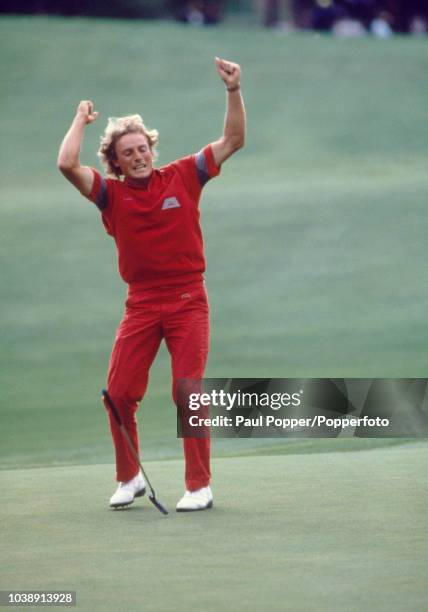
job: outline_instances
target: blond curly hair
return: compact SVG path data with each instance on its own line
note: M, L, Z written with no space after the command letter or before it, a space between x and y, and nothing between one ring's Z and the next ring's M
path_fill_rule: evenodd
M106 171L106 176L112 178L121 178L121 170L113 163L117 160L115 149L116 142L124 135L130 133L142 133L146 137L155 160L158 156L155 148L159 139L157 129L150 130L145 126L142 117L138 114L128 116L115 118L116 117L110 117L104 133L100 140L100 146L98 152L98 156Z

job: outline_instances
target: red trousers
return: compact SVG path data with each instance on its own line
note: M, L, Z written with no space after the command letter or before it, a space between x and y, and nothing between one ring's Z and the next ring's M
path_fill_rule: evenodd
M131 285L124 316L118 328L109 366L108 381L108 391L119 412L122 421L138 453L139 447L136 413L138 406L146 391L150 367L164 337L171 357L173 383L172 388L173 400L177 402L177 380L181 378L199 379L203 377L209 349L209 309L204 283L199 282L191 284L140 290ZM195 490L208 485L210 480L210 438L183 438L185 462L185 481L187 490ZM116 475L118 481L127 482L138 473L139 467L131 453L123 436L109 410L107 410L116 454Z

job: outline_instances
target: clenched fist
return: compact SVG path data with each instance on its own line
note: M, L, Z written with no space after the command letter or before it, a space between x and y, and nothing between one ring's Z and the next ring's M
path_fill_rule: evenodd
M93 110L93 101L85 100L80 102L77 108L76 115L80 117L85 119L86 124L89 124L95 121L99 113Z
M231 91L239 89L240 85L241 70L239 65L235 63L216 57L215 59L216 67L218 74L225 84L227 89Z

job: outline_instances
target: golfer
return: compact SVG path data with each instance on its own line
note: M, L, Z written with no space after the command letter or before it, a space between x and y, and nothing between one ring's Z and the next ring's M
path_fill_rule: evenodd
M223 135L197 153L180 159L160 168L154 168L158 131L148 129L139 115L109 119L98 153L106 172L106 179L93 168L80 165L79 156L85 127L98 118L91 101L80 101L74 120L61 145L58 158L58 166L63 175L86 197L99 208L105 229L114 239L117 247L119 271L128 288L124 317L118 328L110 360L108 376L108 391L135 448L139 451L136 410L146 391L150 367L164 338L171 357L174 400L177 404L177 379L203 379L209 348L209 310L204 281L205 261L200 223L199 202L202 190L207 181L219 174L222 163L245 144L245 112L240 89L240 67L235 63L215 58L216 69L227 89L227 106ZM212 506L213 497L210 485L210 438L183 438L186 490L176 507L177 511L203 510ZM110 500L110 506L116 508L127 506L145 493L146 484L138 464L112 415L108 410L116 458L116 476L119 486Z

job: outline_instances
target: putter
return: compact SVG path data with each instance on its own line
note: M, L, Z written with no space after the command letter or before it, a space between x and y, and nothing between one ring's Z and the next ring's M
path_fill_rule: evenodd
M139 457L130 438L128 433L121 420L118 412L112 400L105 388L102 392L102 396L106 401L120 429L126 440L131 452L138 464L151 492L149 499L158 510L165 515L169 514L166 509L156 498L155 492L142 465Z

